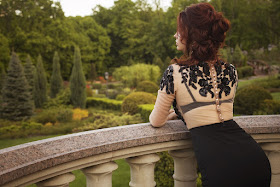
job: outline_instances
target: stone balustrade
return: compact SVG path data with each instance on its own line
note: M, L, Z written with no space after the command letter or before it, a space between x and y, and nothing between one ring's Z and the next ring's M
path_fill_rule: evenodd
M165 126L160 128L155 128L148 124L139 124L96 130L66 135L24 144L0 150L0 185L5 187L24 186L35 183L39 186L46 187L58 187L67 186L76 178L71 172L78 169L82 170L86 177L88 187L112 187L112 172L119 166L113 161L124 157L130 166L131 180L128 185L132 187L152 187L156 186L154 179L154 169L155 163L160 159L156 152L168 151L174 160L174 187L195 187L197 178L196 163L189 132L185 125L179 120L167 122ZM268 156L272 167L272 180L271 187L280 187L280 115L268 115L266 116L249 116L235 117L234 120L259 143Z

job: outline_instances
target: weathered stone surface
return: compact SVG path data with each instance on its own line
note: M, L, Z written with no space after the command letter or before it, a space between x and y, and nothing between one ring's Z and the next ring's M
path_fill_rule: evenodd
M158 128L152 127L149 123L143 124L139 124L89 131L62 136L28 143L0 150L0 185L4 184L27 175L68 162L104 153L138 146L177 140L183 140L191 138L189 132L185 125L181 121L178 120L174 121L169 121L164 127ZM280 134L280 115L268 115L266 116L249 116L235 117L234 120L247 132L253 135L256 134Z

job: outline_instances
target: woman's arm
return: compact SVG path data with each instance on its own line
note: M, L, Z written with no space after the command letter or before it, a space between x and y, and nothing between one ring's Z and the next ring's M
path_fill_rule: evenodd
M158 94L154 108L152 112L149 117L150 122L152 126L156 127L160 127L164 125L165 124L167 120L174 118L174 113L170 112L170 108L175 98L176 87L175 86L175 79L174 81L175 76L173 76L174 71L172 65L170 65L166 70L163 75L160 85L160 89L158 92Z

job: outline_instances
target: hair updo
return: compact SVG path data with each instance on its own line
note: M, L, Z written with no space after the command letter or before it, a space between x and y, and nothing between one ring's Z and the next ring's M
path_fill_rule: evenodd
M208 3L197 3L199 4L194 4L188 7L183 11L179 13L177 20L177 31L181 36L181 40L185 40L186 50L185 54L189 58L182 58L176 61L177 63L184 64L196 64L201 61L206 61L211 63L215 63L218 59L218 51L220 47L223 47L227 31L229 30L230 26L230 21L224 18L222 12L216 12L213 6Z

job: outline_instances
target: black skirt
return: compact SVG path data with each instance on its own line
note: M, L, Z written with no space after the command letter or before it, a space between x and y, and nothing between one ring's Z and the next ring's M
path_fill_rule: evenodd
M271 168L270 163L266 155L262 149L254 139L241 128L239 126L235 121L231 120L220 123L197 127L190 129L194 151L202 178L202 183L203 187L269 187L271 179Z

